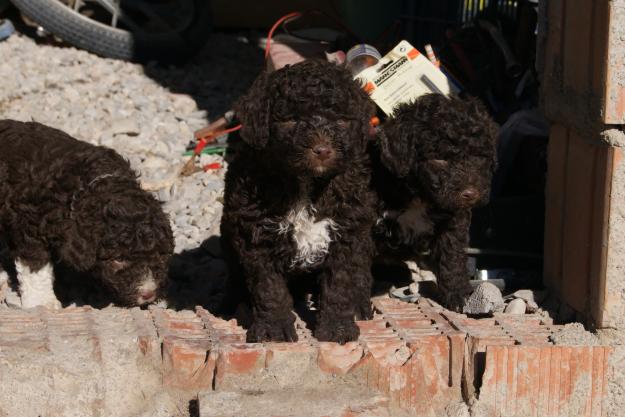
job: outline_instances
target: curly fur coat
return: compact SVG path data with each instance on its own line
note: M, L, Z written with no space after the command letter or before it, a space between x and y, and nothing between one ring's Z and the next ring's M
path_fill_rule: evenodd
M136 305L154 301L165 284L168 261L173 251L173 238L168 219L154 197L140 188L136 176L125 159L112 150L79 141L58 130L40 124L0 120L0 185L3 189L0 204L0 233L5 241L16 267L23 307L43 304L58 308L58 303L52 291L53 265L58 263L71 270L85 272L113 295L115 301L122 305Z
M375 219L376 196L371 187L371 168L366 149L371 137L369 121L374 112L373 104L347 71L332 64L316 61L307 61L272 72L261 74L235 108L242 125L241 136L226 176L224 211L221 226L223 246L230 259L230 268L234 281L244 284L252 312L252 322L247 333L247 341L296 341L297 337L294 327L293 300L288 285L290 280L317 279L320 288L318 312L314 334L319 340L343 343L357 338L359 333L354 317L369 318L371 314L370 298L371 276L370 270L374 249L371 232Z
M467 277L465 248L469 245L469 230L472 208L488 201L492 176L496 166L496 149L497 127L478 100L465 100L433 94L423 96L411 103L399 106L380 131L375 174L376 187L382 202L382 219L375 228L381 251L415 259L421 254L430 251L426 259L436 276L444 305L455 310L461 309L467 296L471 291Z

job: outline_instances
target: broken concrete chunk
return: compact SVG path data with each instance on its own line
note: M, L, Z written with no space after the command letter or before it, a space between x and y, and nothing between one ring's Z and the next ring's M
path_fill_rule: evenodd
M419 271L419 275L420 281L436 281L436 277L433 272L428 270L420 269Z
M539 307L537 303L530 301L526 301L526 305L527 309L526 312L529 313L534 313L538 311L539 309Z
M513 293L505 298L516 298L525 300L527 302L531 302L540 303L545 299L546 293L545 291L537 291L527 289L523 290L519 290Z
M526 306L526 313L534 313L539 310L539 303L545 300L547 292L543 291L525 289L523 290L519 290L513 293L506 296L504 300L510 300L519 299L524 301Z
M389 296L392 298L396 298L406 302L413 303L417 301L421 296L417 293L413 293L410 286L405 286L407 287L395 288L393 285L389 291Z
M581 323L571 323L565 325L556 332L549 338L557 345L578 346L582 345L587 346L591 346L600 345L599 340L595 334L587 331Z
M504 311L505 313L510 314L525 314L526 310L526 303L523 299L517 298L515 298L507 305Z
M463 313L468 314L488 314L501 309L503 307L504 301L500 290L494 285L488 282L484 282L477 286L475 290L468 299L463 309Z

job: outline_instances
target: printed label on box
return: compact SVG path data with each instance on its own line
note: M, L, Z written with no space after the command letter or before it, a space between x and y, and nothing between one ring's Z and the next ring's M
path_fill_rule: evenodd
M392 115L394 109L398 104L411 101L422 95L430 93L437 93L447 95L458 92L456 86L430 61L408 42L403 40L391 51L386 55L375 65L360 72L355 78L361 81L365 90L382 110L388 115Z

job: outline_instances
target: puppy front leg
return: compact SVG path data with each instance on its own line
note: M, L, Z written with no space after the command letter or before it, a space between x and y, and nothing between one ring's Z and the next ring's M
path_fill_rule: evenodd
M444 306L455 311L461 311L466 299L472 291L467 274L466 264L468 259L464 251L469 242L469 230L471 213L468 209L457 213L438 232L432 248L433 267Z
M283 341L294 342L298 340L294 325L295 317L292 312L293 302L286 283L286 278L275 270L271 264L243 265L246 272L246 281L251 298L252 310L252 323L247 332L247 342ZM258 260L263 259L264 256L253 257Z
M48 261L41 266L36 262L30 262L23 258L17 257L15 263L22 305L23 308L30 308L38 306L45 306L52 309L57 309L61 308L61 304L56 297L53 287L54 281L54 273L52 264Z
M357 339L359 335L359 330L354 321L355 316L361 319L369 319L372 315L370 299L372 281L371 268L373 249L373 244L370 234L353 235L350 241L337 241L332 246L320 277L321 290L319 312L316 328L314 334L318 340L337 342L343 344Z

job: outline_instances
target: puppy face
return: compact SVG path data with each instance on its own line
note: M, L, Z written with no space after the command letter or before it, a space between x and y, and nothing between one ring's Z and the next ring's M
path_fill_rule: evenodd
M132 259L132 256L119 254L119 258L106 260L102 259L97 262L93 270L107 288L113 295L117 304L127 306L143 305L153 302L163 294L167 278L167 267L170 256L166 254L160 255L156 254L146 258L138 258Z
M435 206L444 210L455 211L461 209L467 209L487 203L490 192L490 179L494 168L490 159L478 158L469 158L461 161L427 160L420 164L415 173L408 175L407 182L419 188Z
M267 147L270 151L283 156L283 162L288 168L290 172L294 172L301 176L320 177L331 176L344 170L355 152L361 148L353 145L358 139L351 127L357 123L349 120L333 120L321 115L312 116L281 122L275 122L271 128L271 138Z
M62 260L74 269L87 272L104 285L113 296L117 304L127 306L142 305L153 301L160 296L166 284L168 263L173 251L173 238L169 222L162 210L159 202L147 193L135 187L112 194L93 193L85 196L76 203L70 225L67 229L60 255Z
M382 164L407 187L409 196L422 196L428 198L432 206L451 211L469 208L486 202L489 196L491 179L496 166L496 148L497 128L482 105L475 100L464 100L432 94L423 96L411 103L400 105L396 110L393 118L386 123L380 136L380 153Z
M345 169L355 156L364 154L367 143L371 138L369 121L375 111L374 104L346 70L330 63L318 61L307 61L286 67L274 72L261 74L248 92L235 106L236 113L242 124L241 136L245 143L260 151L276 163L299 176L316 177L331 176Z

